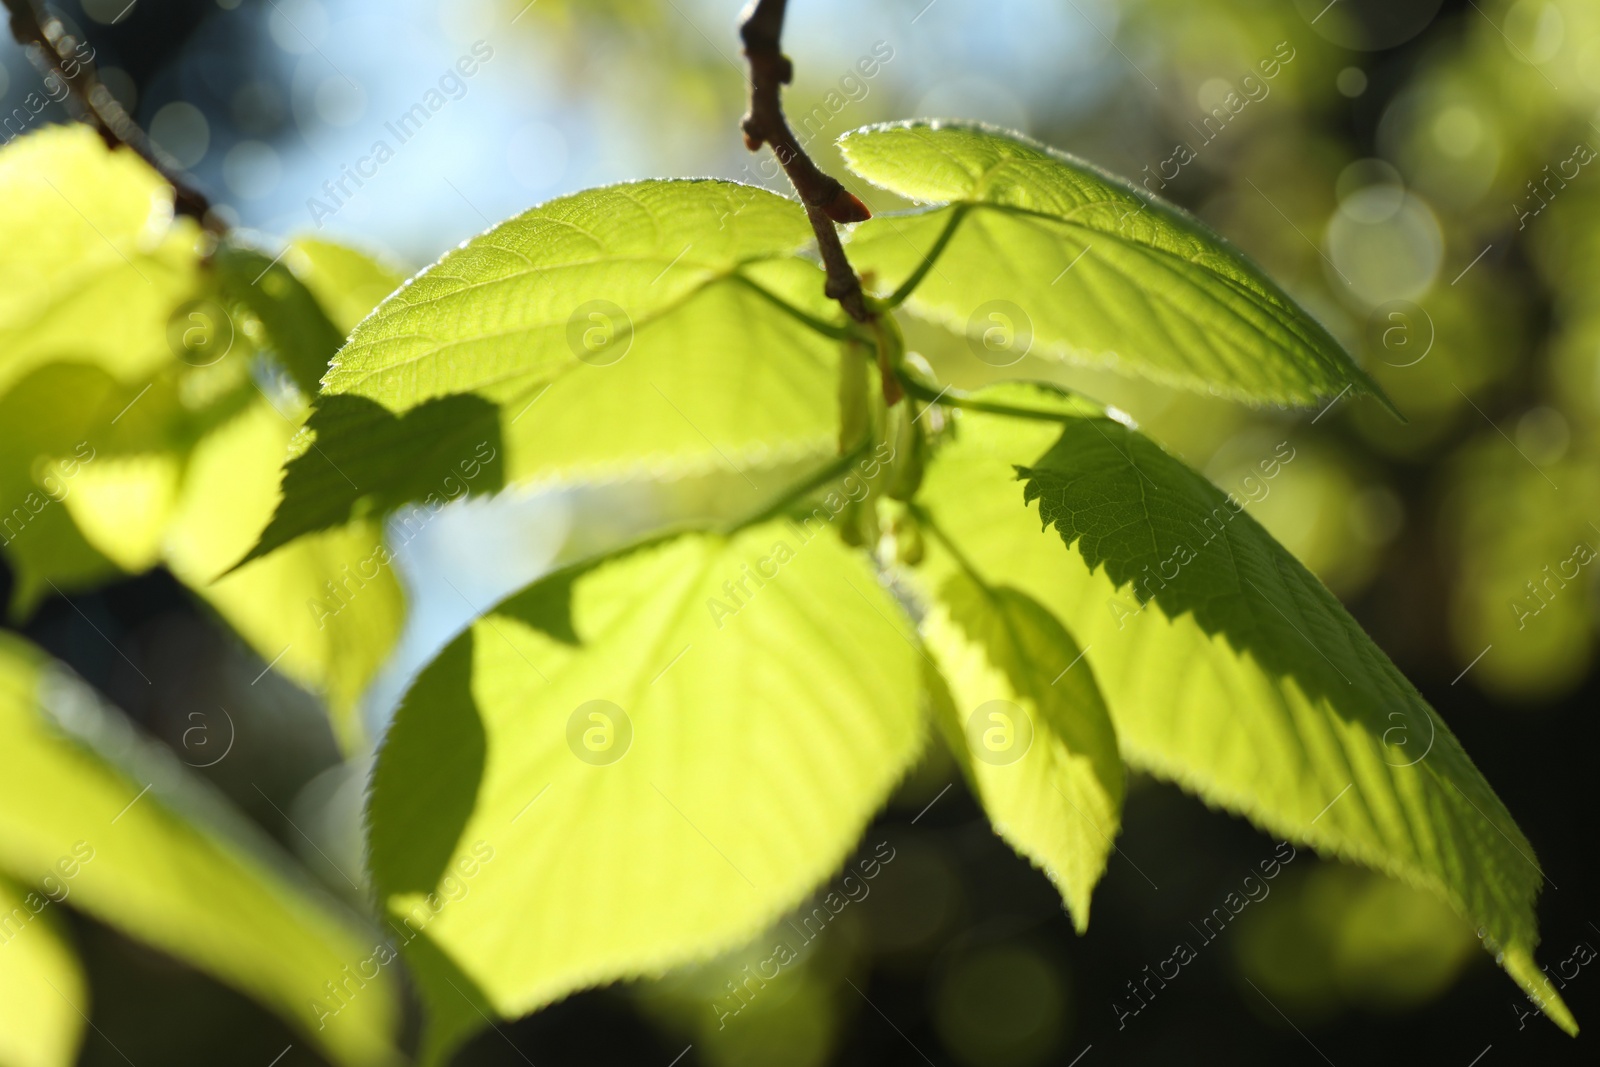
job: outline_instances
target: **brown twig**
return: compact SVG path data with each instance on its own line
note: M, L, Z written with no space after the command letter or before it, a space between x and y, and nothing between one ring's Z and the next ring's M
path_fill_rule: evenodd
M796 140L783 114L780 97L781 87L792 80L793 66L780 49L786 0L754 0L746 11L740 30L751 73L749 110L741 123L746 147L752 152L769 143L805 208L816 235L827 276L825 290L856 322L869 323L875 316L864 300L860 281L848 260L834 224L860 222L871 216L865 205L840 182L817 167Z
M68 32L59 18L42 11L35 0L2 0L10 14L12 36L26 49L45 77L56 76L67 85L79 106L80 118L94 128L108 147L126 146L139 154L174 190L176 212L193 217L210 231L220 234L227 228L212 211L206 197L175 174L156 156L148 137L99 79L90 56L79 55L83 42Z

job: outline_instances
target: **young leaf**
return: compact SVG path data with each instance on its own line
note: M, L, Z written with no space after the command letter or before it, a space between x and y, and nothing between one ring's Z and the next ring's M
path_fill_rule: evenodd
M158 537L164 506L135 515L98 513L88 500L96 494L115 496L124 486L116 476L95 476L123 460L149 460L170 475L172 444L164 429L145 418L173 395L153 382L127 386L94 364L50 362L13 381L0 402L0 517L0 545L18 573L11 606L13 617L25 617L41 598L57 590L70 591L101 581L123 569L141 569L152 562L153 539ZM158 491L151 503L159 505L166 494ZM107 522L92 530L100 516ZM112 424L122 410L126 416Z
M837 309L824 295L821 269L793 255L812 235L799 205L759 189L717 180L639 182L578 193L530 210L463 244L395 293L361 324L331 366L309 427L314 441L292 459L284 480L285 499L253 556L348 516L357 502L370 497L380 509L426 496L477 441L487 441L504 454L503 471L471 488L482 493L506 483L630 474L678 474L725 465L743 470L828 449L836 437Z
M8 741L0 750L0 872L20 882L41 886L48 876L69 887L71 906L208 972L274 1010L337 1063L354 1066L393 1063L394 991L389 976L379 972L349 977L373 956L377 935L359 930L344 911L292 873L274 846L232 813L227 802L175 763L169 752L136 738L124 719L104 711L88 688L18 638L0 637L0 731ZM328 982L344 986L348 1000L325 1005Z
M381 906L403 945L432 1014L426 1055L440 1057L487 1016L520 1016L581 988L667 969L739 945L794 905L836 867L922 745L918 658L911 626L861 555L845 548L834 532L774 521L734 535L691 534L547 577L485 615L424 670L402 703L379 755L368 811L370 857Z
M402 285L406 275L393 265L357 249L320 238L301 236L292 240L285 260L290 264L296 278L307 287L342 337L346 336L389 295Z
M60 903L64 899L58 874L53 893L29 889L0 876L0 1063L8 1067L69 1067L76 1062L88 1011L87 989L80 964L64 933Z
M1499 962L1563 1029L1576 1029L1567 1008L1532 961L1537 935L1534 902L1542 877L1528 842L1450 731L1323 586L1228 498L1143 436L1079 400L1042 388L1011 386L983 391L980 402L1046 413L1044 420L964 412L958 441L939 452L928 471L923 500L935 519L993 581L1017 584L1045 603L1081 643L1107 701L1125 759L1273 832L1432 890L1481 930ZM1017 464L1026 471L1026 491L1015 483ZM1040 515L1060 532L1040 531Z
M181 471L180 457L166 451L125 456L105 455L84 466L74 480L71 493L60 501L85 539L126 573L142 573L159 561L166 532L178 494Z
M174 313L201 290L200 230L191 218L174 218L172 188L130 149L111 150L84 124L47 127L19 138L0 150L0 238L6 250L0 267L0 392L41 364L65 357L102 366L123 383L146 382L174 356L168 340Z
M937 717L999 835L1045 870L1062 895L1080 933L1087 929L1091 893L1105 868L1119 824L1125 776L1112 724L1091 672L1074 641L1052 614L1035 600L1014 588L990 586L960 571L943 581L924 627L929 648L948 683L952 702L934 701Z
M189 322L182 313L189 304L214 327L224 318L219 305L202 303L201 234L193 220L174 218L172 188L131 150L110 151L88 126L49 126L18 138L0 150L0 280L0 421L0 540L18 572L10 607L13 617L25 616L53 588L75 589L117 573L117 565L79 533L57 488L39 483L41 466L70 456L79 442L102 451L108 425L123 406L173 362ZM68 388L54 394L37 375L68 359L100 376L85 393ZM138 435L121 423L113 429L124 442ZM125 555L148 558L148 543ZM64 454L32 447L64 444ZM107 409L125 387L129 394Z
M908 215L876 217L855 228L850 244L851 260L885 292L910 289L910 309L967 336L979 358L1003 367L1030 353L1137 373L1161 382L1253 402L1309 404L1350 388L1381 395L1331 335L1239 251L1186 212L1081 161L1013 134L978 126L915 122L872 127L846 134L839 143L848 166L866 180L914 201L944 205Z
M165 557L171 572L210 604L266 662L327 702L335 737L348 754L366 747L366 735L356 711L359 697L394 647L404 618L404 594L377 520L358 518L305 538L271 557L218 577L246 551L278 502L275 477L296 426L260 397L246 412L200 441L188 460L183 494L165 538Z
M307 397L316 395L331 358L344 342L345 333L331 321L316 297L285 262L230 239L223 240L212 260L222 293L249 311L261 323L266 347L278 360Z

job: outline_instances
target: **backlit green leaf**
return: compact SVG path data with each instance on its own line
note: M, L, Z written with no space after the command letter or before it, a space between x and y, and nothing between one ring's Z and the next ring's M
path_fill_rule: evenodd
M174 218L171 188L130 149L111 151L87 125L50 126L16 139L0 151L0 237L7 252L0 260L0 392L39 365L59 359L95 363L124 383L143 383L174 357L167 333L175 312L201 291L200 230L191 218Z
M335 325L311 291L284 261L230 239L222 241L212 260L222 292L252 315L261 325L264 345L280 362L303 393L314 396L331 358L345 340L345 332Z
M74 361L56 361L40 366L12 384L0 404L0 534L0 548L18 572L10 610L15 617L26 617L41 598L59 592L69 594L123 572L138 573L159 562L181 484L184 456L203 435L257 396L243 357L197 369L171 361L152 380L125 384L99 365Z
M66 940L60 909L69 894L58 875L48 888L30 889L0 876L0 1063L7 1067L68 1067L76 1061L89 1009L86 984L76 955Z
M796 316L837 323L839 309L824 297L821 268L791 255L812 236L799 205L759 189L718 181L649 181L582 192L532 209L465 243L408 283L362 322L330 368L306 438L284 476L285 499L255 554L347 517L358 501L369 500L380 510L433 493L482 442L504 457L492 474L469 488L483 493L511 483L646 474L683 474L724 465L748 469L827 450L836 437L838 344Z
M0 872L25 885L64 885L72 907L216 976L277 1012L341 1065L390 1064L395 1005L390 976L375 970L345 1002L328 1004L326 983L349 983L344 968L354 970L372 955L378 935L361 930L343 910L292 872L278 849L234 814L226 801L177 764L170 753L136 737L124 719L103 709L88 688L18 638L0 638L0 788Z
M17 573L10 606L12 617L25 616L53 587L72 591L117 573L118 565L83 538L68 513L57 464L72 460L75 447L101 453L112 431L124 442L136 435L129 426L110 426L120 409L175 360L171 325L185 303L197 301L205 287L200 266L201 234L193 220L173 218L171 188L131 150L110 151L86 125L49 126L15 139L0 151L0 307L0 477L0 540ZM37 375L66 360L81 369L47 381ZM149 555L147 544L128 557Z
M109 544L98 544L73 520L87 509L85 497L94 474L130 456L171 459L166 435L142 421L168 394L151 383L127 386L94 364L51 362L13 381L0 405L0 529L0 547L18 575L10 606L13 617L27 617L39 600L57 591L71 592L106 579L137 563L148 566L150 514L109 516L112 523L129 523L127 541L116 530ZM118 479L102 474L97 487L115 493ZM127 407L143 391L146 404Z
M262 398L242 415L209 435L194 450L187 464L183 495L165 538L165 558L172 572L212 606L266 663L326 701L335 735L346 753L363 749L367 739L356 706L368 683L393 649L404 619L404 595L378 521L358 518L302 539L278 553L218 577L243 555L277 504L276 475L296 426Z
M39 369L0 398L0 496L0 549L16 575L8 610L13 619L26 618L42 599L52 594L52 585L72 590L101 581L118 572L118 566L86 541L64 505L85 462L92 462L99 451L86 434L90 416L103 399L117 394L116 381L94 367L71 370L60 365Z
M1502 966L1567 1030L1576 1028L1562 1001L1532 961L1537 935L1534 901L1542 879L1530 845L1446 726L1321 584L1224 495L1139 433L1077 400L1039 388L1012 386L984 391L981 400L1054 413L1057 420L1016 420L969 411L959 420L960 440L940 452L928 470L924 499L932 515L993 582L1026 585L1080 641L1109 707L1122 752L1130 764L1180 784L1209 803L1245 815L1268 831L1370 866L1437 894L1482 930ZM1029 508L1014 474L1018 464L1027 470ZM1058 529L1040 532L1040 515Z
M969 574L957 573L944 580L924 628L930 650L948 682L952 703L935 702L946 733L998 833L1044 870L1063 895L1079 931L1087 929L1091 891L1104 871L1120 821L1125 776L1113 726L1090 669L1072 638L1048 610L1018 589L981 584Z
M909 621L878 583L864 556L846 549L831 530L769 522L731 537L692 534L547 577L485 615L426 668L407 695L381 749L369 806L370 858L383 912L402 943L433 1015L427 1050L441 1054L489 1016L520 1016L581 988L661 971L738 946L797 903L837 866L922 745L918 651Z
M300 236L293 239L285 259L298 279L306 286L342 336L347 336L382 300L401 286L406 275L395 266L357 249L316 237Z
M1307 405L1352 387L1376 394L1377 389L1324 328L1232 246L1187 213L1088 164L1013 134L978 126L919 122L871 127L848 134L839 142L849 167L869 181L918 203L945 205L907 215L882 215L856 227L848 248L853 262L885 294L914 278L930 256L937 257L910 295L910 309L967 336L978 359L1003 367L1032 354L1106 366L1171 384L1257 402Z

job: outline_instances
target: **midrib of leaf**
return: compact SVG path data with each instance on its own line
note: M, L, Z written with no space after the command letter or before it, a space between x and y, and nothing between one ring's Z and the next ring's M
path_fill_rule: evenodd
M1268 334L1269 329L1282 328L1325 368L1341 372L1352 371L1366 382L1365 372L1358 367L1346 367L1328 359L1319 347L1319 340L1303 331L1293 308L1268 291L1247 286L1229 274L1213 269L1204 260L1208 253L1203 250L1188 258L1153 244L1090 227L1071 218L1078 212L1101 206L1117 207L1122 202L1106 200L1079 205L1066 215L1055 215L1032 208L973 199L962 199L942 203L930 211L954 209L950 222L929 250L924 261L890 298L891 304L898 304L910 297L943 252L961 224L978 209L1031 220L1040 225L1073 231L1073 239L1090 245L1094 238L1111 239L1154 260L1156 266L1180 275L1182 270L1173 270L1168 264L1181 264L1201 270L1261 310L1291 312L1284 320L1269 314L1267 325L1251 322L1233 306L1217 301L1217 306L1250 331ZM1131 291L1137 292L1148 301L1152 287L1124 272L1120 273ZM1159 369L1140 366L1140 374L1160 378ZM1065 350L1088 353L1088 349L1072 346ZM1151 313L1166 305L1150 304ZM1213 348L1218 359L1227 355ZM1108 271L1114 264L1101 263Z
M910 511L931 532L950 554L958 566L983 594L986 600L996 609L995 613L1012 647L1021 653L1025 646L1009 611L1004 610L1004 606L994 587L980 572L970 557L940 525L930 513L912 504ZM1031 688L1036 680L1030 671L1027 675ZM1037 701L1039 693L1030 691L1027 695Z
M725 281L739 281L800 322L824 337L836 340L848 335L843 330L826 325L743 274L743 267L789 257L770 255L744 258L726 271L700 266L706 276L675 299L632 321L631 332L635 336L658 320L683 309L710 288ZM435 359L452 348L556 328L564 325L564 319L529 324L498 333L480 333L446 343L424 334L392 335L346 346L330 364L330 374L349 356L358 355L368 349L406 340L424 341L437 347L402 360L366 371L335 390L339 394L355 392L357 386L400 369ZM522 368L479 381L461 391L480 390L525 377L536 377L539 383L554 383L583 365L562 359L551 366ZM543 268L481 283L405 306L409 310L453 297L470 288L521 280L542 272ZM659 257L630 257L636 262L673 262ZM585 263L619 261L629 257L606 257Z
M890 307L898 307L911 295L937 263L971 206L968 201L955 205L947 224L926 252L919 264L887 299Z

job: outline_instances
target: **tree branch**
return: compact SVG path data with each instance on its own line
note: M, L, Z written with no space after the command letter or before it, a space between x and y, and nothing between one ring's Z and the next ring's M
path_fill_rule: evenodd
M740 29L751 73L749 110L741 123L746 147L753 152L769 144L807 211L827 273L826 294L838 302L856 322L869 323L875 316L863 297L860 281L845 254L834 224L859 222L871 217L866 206L837 180L819 169L797 142L782 112L780 88L792 80L793 67L780 48L786 0L751 0Z
M12 35L26 50L43 75L58 77L67 85L79 107L81 120L92 126L109 148L125 145L140 155L174 190L176 212L197 219L208 231L223 233L225 226L211 211L208 199L168 169L156 156L145 133L98 78L90 55L79 55L84 43L69 33L59 18L42 11L35 0L2 0L9 13Z

